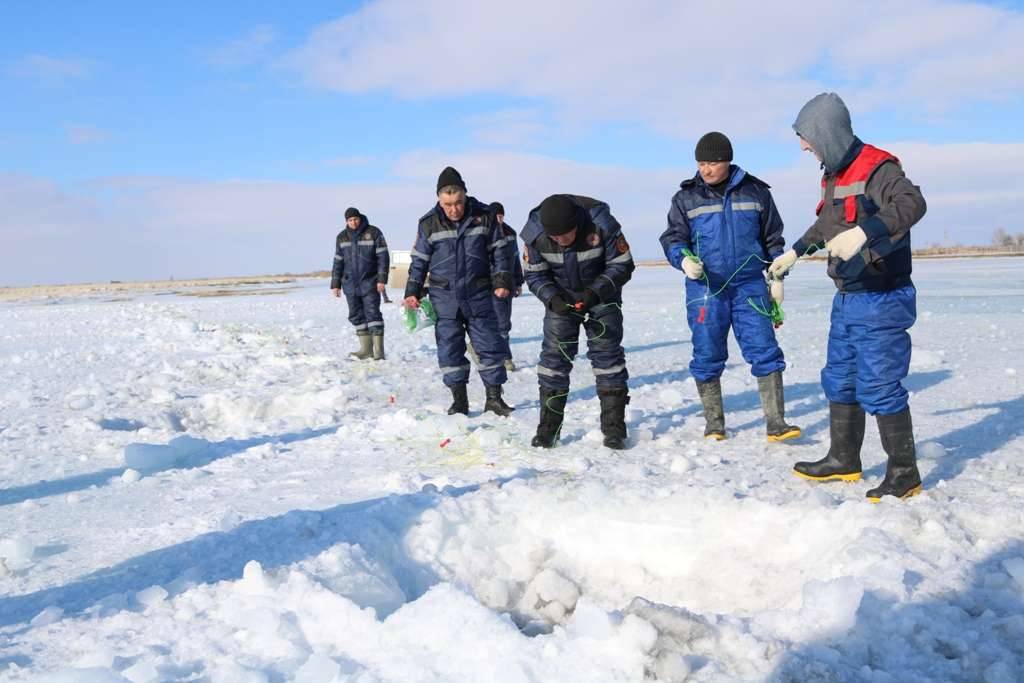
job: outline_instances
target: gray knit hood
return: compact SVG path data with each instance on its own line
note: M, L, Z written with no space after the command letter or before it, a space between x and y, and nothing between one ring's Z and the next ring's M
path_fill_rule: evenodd
M826 173L834 173L840 169L839 165L855 141L849 112L845 104L837 94L829 92L819 94L806 103L800 111L792 128L812 146L821 157Z

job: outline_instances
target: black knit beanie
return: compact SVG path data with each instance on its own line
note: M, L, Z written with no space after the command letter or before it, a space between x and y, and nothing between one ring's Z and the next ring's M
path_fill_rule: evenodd
M556 194L548 197L541 203L539 212L542 225L546 234L553 236L564 235L577 227L577 206L565 195Z
M360 212L357 208L353 207L349 207L345 212L345 218L346 220L351 218L360 216Z
M499 215L504 215L505 211L504 206L499 202L493 202L488 206L494 214Z
M457 186L466 192L466 186L459 172L452 167L448 166L439 174L437 185L438 194L444 187L453 186Z
M695 153L696 162L713 162L726 161L731 162L733 159L733 150L729 139L723 134L719 132L709 132L700 138L696 146Z

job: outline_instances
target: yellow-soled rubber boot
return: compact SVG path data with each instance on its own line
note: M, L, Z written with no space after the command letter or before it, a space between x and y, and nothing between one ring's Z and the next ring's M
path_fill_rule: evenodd
M812 462L799 462L794 465L794 474L805 479L821 482L838 481L851 482L860 480L862 471L860 455L865 431L865 414L860 404L843 404L830 402L830 431L831 443L828 453L823 459Z

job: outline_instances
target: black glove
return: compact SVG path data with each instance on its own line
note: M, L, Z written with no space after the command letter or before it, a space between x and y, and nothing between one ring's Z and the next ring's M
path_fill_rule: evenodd
M600 299L592 290L586 289L583 294L582 300L578 302L575 307L576 311L580 313L585 313L594 307L600 304Z
M568 314L573 307L561 294L555 294L547 301L547 306L550 311L554 313L563 315Z

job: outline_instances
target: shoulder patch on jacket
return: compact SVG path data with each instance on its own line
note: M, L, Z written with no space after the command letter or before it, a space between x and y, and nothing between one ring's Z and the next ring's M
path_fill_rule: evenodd
M524 249L522 259L525 263L529 264L529 251L528 249Z
M620 254L624 254L629 251L630 248L628 243L624 237L620 235L616 242L616 248Z
M587 239L590 246L592 247L596 247L601 243L601 239L600 235L596 232L589 234Z

